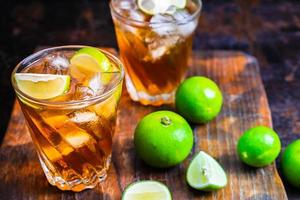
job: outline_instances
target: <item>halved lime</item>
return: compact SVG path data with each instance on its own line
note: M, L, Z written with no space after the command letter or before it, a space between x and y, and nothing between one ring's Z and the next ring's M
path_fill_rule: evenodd
M72 67L76 66L75 67L80 71L84 73L99 72L109 72L111 68L111 64L109 60L99 49L92 47L84 47L76 52L73 56L70 61Z
M143 11L145 13L151 15L155 15L161 13L169 13L167 12L170 7L175 6L175 7L180 9L184 8L186 4L186 0L138 0L138 5L139 9Z
M207 191L213 191L224 187L227 183L227 179L226 174L223 169L216 160L215 160L209 155L202 151L200 151L195 157L190 164L188 168L186 177L187 179L188 184L193 188L200 190Z
M147 180L145 181L140 181L130 184L125 190L122 196L122 200L172 200L172 198L169 189L162 183L157 181Z
M56 97L61 95L68 91L70 84L70 76L66 75L46 74L24 73L16 73L14 76L18 87L22 92L34 98L41 99L48 99Z

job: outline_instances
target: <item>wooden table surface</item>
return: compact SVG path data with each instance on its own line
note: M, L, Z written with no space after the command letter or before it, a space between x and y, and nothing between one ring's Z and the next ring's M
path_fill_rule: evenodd
M223 49L240 50L256 56L259 61L261 74L268 98L272 114L274 128L279 133L284 149L288 143L300 137L300 91L300 34L300 2L296 0L229 0L225 1L219 0L203 0L204 8L194 42L194 48L203 50L212 49ZM4 135L14 100L14 94L10 82L10 73L15 65L22 59L32 53L35 48L40 45L50 46L68 44L85 44L97 46L117 46L111 19L108 9L107 1L83 1L75 0L71 2L66 0L57 1L49 0L41 1L29 0L25 2L9 1L2 1L0 9L2 14L0 22L0 71L0 82L1 86L0 111L0 139ZM299 199L300 191L285 184L286 189L289 199Z
M207 76L217 82L223 92L224 102L222 110L218 117L205 125L192 125L195 139L193 149L188 158L182 164L165 170L152 168L144 164L136 155L133 144L133 133L137 123L142 117L151 112L164 109L173 110L173 105L160 107L144 106L132 101L124 88L118 112L118 117L113 146L112 164L107 179L92 190L88 190L80 193L62 192L48 184L40 165L29 136L19 105L15 105L12 117L0 151L0 197L8 199L89 199L118 200L127 185L135 181L152 179L161 181L169 187L174 200L211 199L235 200L240 199L263 200L283 200L287 199L285 190L274 163L267 167L257 169L246 166L239 160L236 150L237 141L241 134L248 128L259 125L272 126L271 116L264 88L260 77L258 64L255 58L240 52L220 51L194 52L190 60L188 76L201 75ZM228 179L228 184L224 189L211 193L204 193L191 189L185 181L186 169L192 157L201 150L207 152L219 161L226 171Z

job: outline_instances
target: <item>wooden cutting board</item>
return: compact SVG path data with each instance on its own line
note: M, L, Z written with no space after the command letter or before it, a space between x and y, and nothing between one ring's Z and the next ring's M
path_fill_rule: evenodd
M87 190L80 193L63 192L50 185L47 181L41 168L22 115L19 105L15 104L5 138L0 151L0 199L45 199L49 200L66 199L92 199L119 200L125 187L133 181L148 179L158 180L166 184L171 190L174 200L211 199L235 200L239 199L256 200L282 200L287 199L284 187L274 164L264 168L256 169L248 167L241 163L236 152L236 144L239 137L246 129L258 125L272 126L269 106L259 72L259 67L255 58L240 52L212 51L208 52L194 52L189 64L190 68L188 76L197 75L207 76L216 81L221 88L224 96L224 106L219 116L208 124L196 126L192 125L194 131L195 143L191 155L180 165L169 169L159 170L145 165L135 154L133 143L133 133L137 123L145 115L156 110L169 109L173 110L172 106L154 107L141 105L130 100L125 88L121 100L118 113L118 119L113 148L113 162L107 179L96 188L92 190ZM228 175L228 184L224 189L211 193L200 192L192 189L186 184L185 175L187 167L193 155L201 150L206 151L221 163Z

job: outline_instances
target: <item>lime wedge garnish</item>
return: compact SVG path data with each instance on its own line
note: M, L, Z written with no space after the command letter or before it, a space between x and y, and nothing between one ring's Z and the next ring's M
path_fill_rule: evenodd
M66 75L46 74L23 73L22 73L16 73L14 76L18 87L22 92L34 98L41 99L48 99L56 97L61 95L68 91L70 84L70 76Z
M187 172L187 181L189 185L193 188L200 190L207 191L211 191L219 189L224 187L227 183L227 179L226 174L223 169L216 160L215 160L210 156L201 150L192 161L189 166Z
M91 47L84 47L76 52L73 56L70 61L72 67L76 66L75 67L80 71L84 73L99 72L109 72L111 68L111 64L109 60L99 49Z
M122 196L122 200L172 200L172 198L170 192L167 187L163 184L157 181L153 181L149 180L147 181L140 181L130 184L125 190Z
M161 13L168 13L168 9L173 6L174 6L179 9L181 9L185 7L186 5L186 0L138 0L138 5L139 9L143 11L145 13L151 15L155 15Z
M160 9L159 5L156 0L139 0L137 1L139 9L143 11L145 13L150 15L154 15L160 12L161 8Z

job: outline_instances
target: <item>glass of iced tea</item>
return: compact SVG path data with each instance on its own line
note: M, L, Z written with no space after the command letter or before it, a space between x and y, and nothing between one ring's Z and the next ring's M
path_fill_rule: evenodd
M28 126L32 140L36 148L41 165L50 184L56 186L60 189L78 191L94 187L101 181L105 179L110 163L112 151L112 143L116 122L116 112L121 93L124 73L122 63L114 56L106 51L91 47L81 46L61 46L40 51L26 58L17 65L12 74L12 82Z
M131 97L134 101L138 101L145 105L159 105L173 102L176 88L184 78L187 70L188 59L192 48L192 42L194 33L197 26L201 8L201 0L111 0L110 6L115 28L121 58L125 66L126 72L126 83L127 89ZM174 2L177 2L176 6Z

